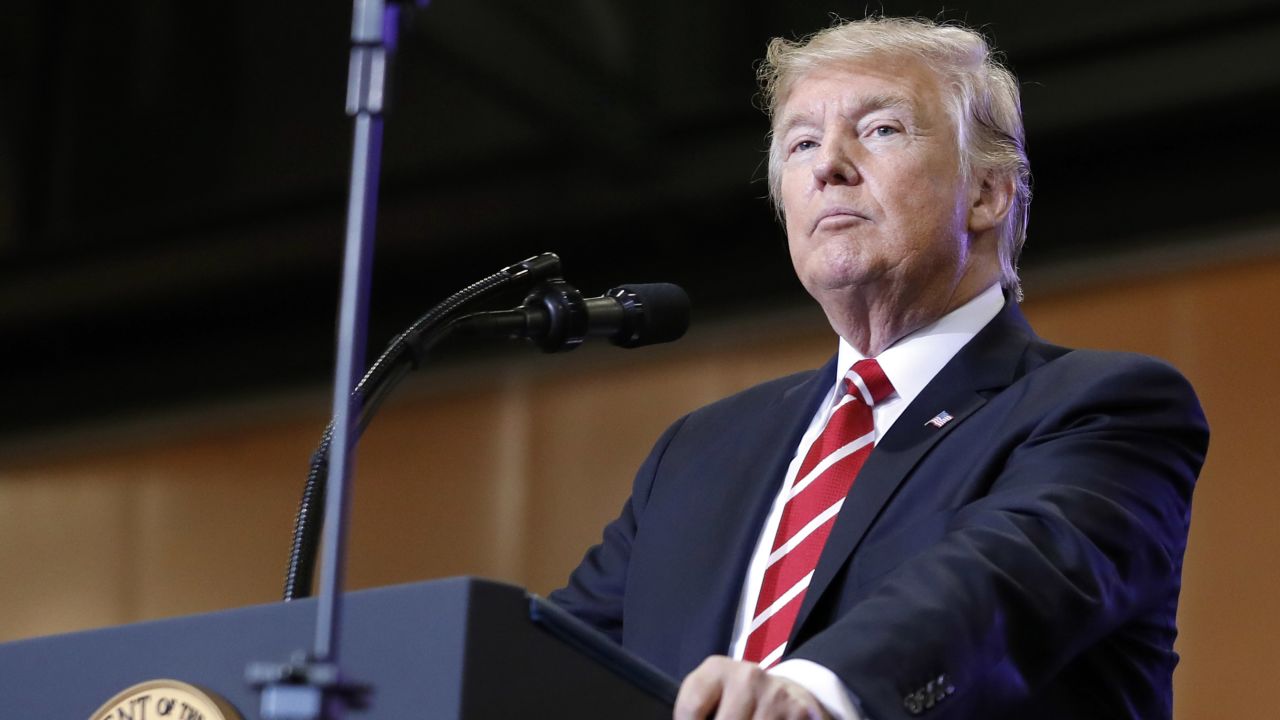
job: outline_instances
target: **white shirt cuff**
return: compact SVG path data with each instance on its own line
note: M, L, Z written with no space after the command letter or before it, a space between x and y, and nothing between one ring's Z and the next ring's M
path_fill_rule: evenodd
M793 659L781 663L768 670L769 674L779 676L797 683L813 694L831 716L837 720L866 720L865 716L861 714L855 697L835 674L825 667L809 660Z

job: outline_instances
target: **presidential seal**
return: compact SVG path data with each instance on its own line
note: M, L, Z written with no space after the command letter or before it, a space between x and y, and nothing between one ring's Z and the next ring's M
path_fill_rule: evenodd
M88 720L243 720L241 716L229 702L210 691L179 681L167 679L158 679L137 684L122 691L106 702Z

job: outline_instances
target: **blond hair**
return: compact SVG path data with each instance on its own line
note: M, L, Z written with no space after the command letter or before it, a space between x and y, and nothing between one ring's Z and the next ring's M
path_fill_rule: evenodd
M1025 240L1031 188L1017 79L998 60L982 35L968 28L919 19L877 17L840 23L795 42L780 38L772 39L758 71L765 107L772 124L778 122L778 112L797 81L813 70L826 66L871 58L908 57L920 60L940 77L947 92L947 109L957 129L962 172L967 173L976 168L1009 174L1014 180L1015 194L1007 214L997 231L1001 284L1020 300L1021 288L1016 265ZM770 197L781 214L780 189L780 138L771 133L768 168Z

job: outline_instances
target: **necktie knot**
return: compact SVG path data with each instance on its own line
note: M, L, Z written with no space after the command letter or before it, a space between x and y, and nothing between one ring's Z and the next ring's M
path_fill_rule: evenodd
M864 359L855 363L845 378L845 387L847 392L859 398L869 407L873 407L895 393L895 389L875 359Z

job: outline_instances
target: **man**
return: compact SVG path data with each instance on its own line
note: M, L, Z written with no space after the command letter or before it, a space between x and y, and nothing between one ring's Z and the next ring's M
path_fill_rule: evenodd
M771 120L770 185L785 224L795 271L840 338L838 354L825 368L760 385L690 414L667 430L642 468L621 515L553 599L683 681L676 709L677 718L841 717L846 718L1169 718L1174 624L1192 489L1207 447L1207 428L1193 392L1177 372L1149 357L1062 349L1037 339L1017 309L1016 260L1025 232L1029 190L1017 85L976 32L920 21L877 18L835 26L799 44L774 40L762 72Z

